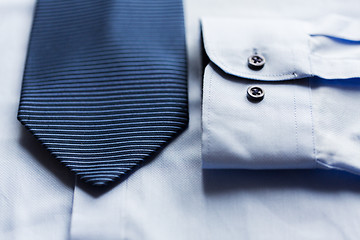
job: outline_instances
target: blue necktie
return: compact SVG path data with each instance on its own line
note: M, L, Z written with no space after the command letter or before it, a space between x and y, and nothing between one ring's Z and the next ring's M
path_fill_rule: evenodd
M18 118L52 154L85 181L95 185L105 185L131 172L145 161L150 159L172 139L186 128L188 120L187 96L186 56L182 0L79 0L75 1L39 0L36 7L24 76Z

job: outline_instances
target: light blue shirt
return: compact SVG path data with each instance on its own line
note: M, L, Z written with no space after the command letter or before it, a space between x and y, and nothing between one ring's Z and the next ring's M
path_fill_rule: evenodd
M296 20L284 18L204 18L202 22L204 45L211 62L205 71L203 89L202 128L202 147L204 167L209 168L275 169L304 168L333 168L360 174L360 110L359 78L360 74L360 19L333 14L316 18L312 20ZM254 85L260 87L265 93L263 101L255 103L247 100L247 89ZM266 61L263 69L255 70L248 67L247 58L255 53L261 55Z
M103 194L90 192L49 155L31 135L23 129L16 119L22 76L33 12L34 0L5 0L0 3L0 184L0 239L191 239L300 239L355 239L359 239L360 199L359 176L340 171L309 170L265 171L233 170L202 170L202 164L217 168L225 166L233 168L305 168L322 166L356 172L358 168L359 91L357 80L349 77L358 77L359 67L355 68L346 61L339 61L342 67L312 62L312 68L308 68L309 61L304 53L333 59L342 56L359 64L359 30L354 31L351 23L359 21L360 2L356 0L338 1L314 1L294 0L288 1L184 0L189 72L189 99L190 119L189 128L151 162L137 171L125 181ZM227 69L207 51L212 61L202 76L200 19L209 19L203 23L205 46L213 48L229 68ZM266 57L266 64L262 70L255 73L247 68L246 61L254 46ZM255 83L265 90L264 100L256 104L249 102L246 97L246 89ZM350 31L334 31L334 24L327 28L326 19L334 14L350 24ZM272 83L261 73L288 74L287 81L279 77L279 83ZM298 78L315 75L328 79L294 80ZM310 49L302 40L310 37L313 41ZM304 29L288 23L292 21L304 25ZM288 29L288 35L277 29ZM303 35L313 23L318 23ZM339 33L334 39L327 36Z

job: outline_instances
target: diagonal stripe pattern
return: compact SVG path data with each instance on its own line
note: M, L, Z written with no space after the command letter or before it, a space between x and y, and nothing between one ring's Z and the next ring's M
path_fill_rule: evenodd
M54 156L78 175L81 179L94 185L105 185L126 174L161 149L172 139L186 128L188 120L186 70L186 55L182 4L181 0L79 0L75 1L39 0L36 7L25 70L19 110L18 118Z

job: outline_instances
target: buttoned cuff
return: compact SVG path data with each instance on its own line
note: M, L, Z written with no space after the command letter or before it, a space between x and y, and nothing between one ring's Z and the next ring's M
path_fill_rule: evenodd
M295 168L335 168L358 173L360 168L360 142L356 138L360 124L347 116L360 116L359 111L351 106L357 103L360 107L360 85L357 79L360 75L360 42L359 23L340 16L331 16L313 23L283 19L231 19L203 18L202 27L205 50L211 62L206 68L203 85L202 131L202 155L204 168L278 169ZM344 132L345 125L347 130L346 136L339 138ZM333 97L335 101L330 103L326 100Z

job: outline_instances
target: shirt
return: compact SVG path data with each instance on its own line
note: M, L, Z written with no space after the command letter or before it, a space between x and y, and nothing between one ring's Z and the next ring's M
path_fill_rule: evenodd
M266 171L203 169L201 149L202 131L201 98L203 81L206 89L208 81L203 76L200 19L212 18L259 19L290 19L305 22L314 22L334 14L357 20L360 3L354 0L340 3L336 1L311 1L295 0L284 2L278 1L188 0L184 1L187 39L190 119L189 128L166 148L151 162L134 173L125 181L106 192L93 192L80 182L75 182L74 176L54 159L40 145L16 120L19 95L34 4L33 0L14 0L0 2L0 45L1 49L0 62L1 99L0 116L0 239L303 239L359 239L360 196L359 177L342 171L306 170L276 170ZM313 84L314 89L321 90L318 101L328 96L329 106L346 107L351 99L356 100L356 89L352 89L355 84L351 83L345 94L335 95L333 87L319 88ZM209 96L222 106L237 109L236 101L219 90ZM334 119L329 126L318 123L320 127L340 133L344 126L340 124L333 125ZM244 84L239 92L240 103L245 103L246 87L254 83L242 80ZM262 104L271 100L271 84L263 83L265 94ZM205 74L213 73L226 77L214 63L210 63ZM337 83L322 80L315 83L322 86ZM227 133L225 148L230 147L231 139ZM266 53L267 67L272 61ZM263 117L257 114L249 117L256 119ZM351 118L337 110L339 116ZM331 108L323 114L335 113ZM259 149L266 146L250 144ZM301 83L295 87L303 87ZM347 136L342 134L334 137ZM325 114L323 119L329 119ZM209 129L215 131L218 127ZM346 148L355 151L353 147Z

